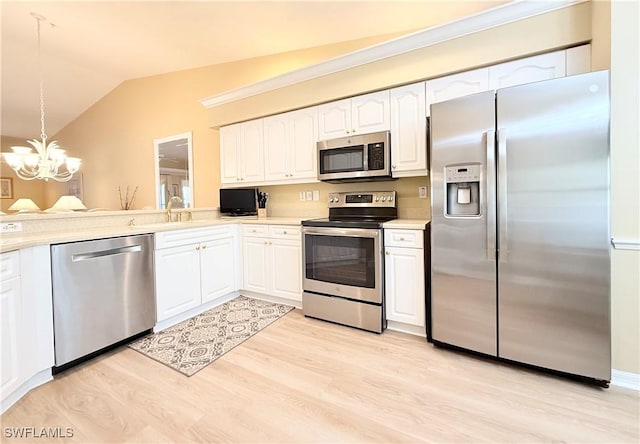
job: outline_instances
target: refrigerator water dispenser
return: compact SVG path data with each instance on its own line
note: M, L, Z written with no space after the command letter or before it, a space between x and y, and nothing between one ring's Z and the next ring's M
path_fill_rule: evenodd
M479 192L481 165L477 164L472 165L458 165L445 167L446 198L445 215L449 217L459 217L480 216L480 199Z

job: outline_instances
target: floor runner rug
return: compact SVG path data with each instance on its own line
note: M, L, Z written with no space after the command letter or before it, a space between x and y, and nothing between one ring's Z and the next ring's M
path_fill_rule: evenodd
M295 307L255 299L244 296L239 296L231 300L160 332L146 336L129 344L129 347L188 376L191 376L293 309Z

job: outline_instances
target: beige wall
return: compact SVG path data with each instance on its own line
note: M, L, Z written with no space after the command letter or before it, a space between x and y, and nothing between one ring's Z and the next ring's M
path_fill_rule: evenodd
M614 239L629 239L637 243L640 239L640 132L638 124L640 120L639 104L640 88L638 80L640 76L640 38L639 25L640 3L615 1L611 5L611 217L611 232ZM640 374L640 251L628 251L613 249L612 254L612 349L613 368L621 370Z
M153 140L192 130L194 176L194 202L196 207L212 207L218 205L218 190L220 182L218 132L208 126L206 109L197 101L202 98L314 63L395 37L387 35L304 50L127 81L116 88L57 134L55 138L76 156L82 158L85 204L89 207L101 207L119 209L118 187L122 188L139 186L133 208L155 207L154 150ZM52 203L65 189L52 187L47 198Z
M0 199L0 210L3 212L8 212L8 207L12 205L19 197L28 197L32 199L36 205L42 209L48 208L45 197L45 183L39 180L25 181L18 178L13 170L3 161L1 164L1 178L12 178L13 194L13 198L9 199L4 198ZM1 152L11 152L11 146L30 146L25 139L21 139L5 136L0 137Z
M524 56L566 47L591 40L592 15L590 2L578 5L502 26L354 68L226 104L209 109L209 125L215 127L296 108L392 86L466 70Z

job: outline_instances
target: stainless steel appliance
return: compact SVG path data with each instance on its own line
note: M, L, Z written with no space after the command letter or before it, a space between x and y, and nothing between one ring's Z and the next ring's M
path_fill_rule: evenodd
M321 141L317 143L318 155L318 180L330 182L349 182L383 180L392 180L391 173L390 148L390 133L386 131L361 135L357 135L336 139Z
M385 328L384 303L384 267L382 223L397 218L396 193L392 192L346 192L329 194L329 219L303 220L303 311L304 315L379 333Z
M60 367L94 352L152 328L155 323L155 297L152 235L139 235L51 245L54 320L55 366Z
M438 344L447 344L513 361L606 382L610 380L610 269L609 246L609 125L608 72L597 72L487 92L431 105L432 258L431 339Z

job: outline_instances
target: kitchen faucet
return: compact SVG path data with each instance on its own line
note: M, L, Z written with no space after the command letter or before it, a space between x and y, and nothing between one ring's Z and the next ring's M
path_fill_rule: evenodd
M174 202L182 204L183 200L178 196L172 196L169 201L166 209L167 219L168 223L173 221L172 216L172 209Z

